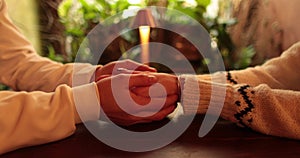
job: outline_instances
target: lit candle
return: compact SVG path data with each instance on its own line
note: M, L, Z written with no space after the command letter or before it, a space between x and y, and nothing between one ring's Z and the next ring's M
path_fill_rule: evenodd
M150 26L140 26L139 29L141 44L141 63L147 64L148 62L149 64L149 47L148 43L149 45L150 30Z

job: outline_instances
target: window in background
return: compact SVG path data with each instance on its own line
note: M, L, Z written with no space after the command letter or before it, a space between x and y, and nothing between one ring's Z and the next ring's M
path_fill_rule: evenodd
M8 6L8 11L11 18L15 24L19 27L21 31L26 37L33 45L35 49L39 52L40 48L40 44L39 27L37 19L38 18L36 5L36 1L34 0L6 0L6 2Z

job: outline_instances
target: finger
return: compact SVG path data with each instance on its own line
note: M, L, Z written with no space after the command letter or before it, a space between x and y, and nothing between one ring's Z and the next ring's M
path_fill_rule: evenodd
M158 71L154 68L147 65L142 65L138 66L136 70L139 71L147 71L152 72L156 72Z
M101 72L102 66L98 66L95 71L95 75L94 73L95 77L96 80L94 81L98 81L97 78L99 76L101 76Z
M172 106L177 103L178 99L178 96L176 95L170 95L164 98L156 98L152 97L151 100L150 104L148 106L150 107L146 110L156 110L162 106L161 102L162 103L164 103L162 109L167 107Z
M129 87L130 89L136 87L150 86L155 83L157 82L157 78L156 77L152 75L142 74L130 74L132 75L128 75L130 76L129 83Z
M148 73L144 71L128 70L130 69L122 68L118 68L114 74L141 74L139 73L149 74L149 71Z
M149 91L150 87L134 87L136 88L132 88L131 91L133 93L138 96L140 96L150 98ZM156 96L156 95L153 97L159 97L161 96Z
M136 112L149 111L149 112L158 111L172 105L176 104L177 100L178 100L178 96L176 95L171 95L164 98L158 98L152 97L154 98L143 97L137 96L134 94L133 93L132 97L135 102L142 107L137 107L133 110Z
M157 70L156 69L144 64L139 63L128 59L121 62L117 63L116 64L116 68L125 68L131 70L144 71L157 72Z
M112 76L110 75L103 75L99 76L96 80L96 82L108 77Z
M116 63L116 61L112 62L111 62L101 67L98 67L96 70L96 75L99 76L107 74L112 74L112 72Z
M150 87L154 89L150 89L156 93L152 93L152 97L165 97L167 93L167 95L173 95L178 94L177 86L175 87L170 87L170 86L166 88L167 87L163 87L163 89L159 87L151 86L147 87L136 87L130 90L137 95L145 97L150 97L149 94Z

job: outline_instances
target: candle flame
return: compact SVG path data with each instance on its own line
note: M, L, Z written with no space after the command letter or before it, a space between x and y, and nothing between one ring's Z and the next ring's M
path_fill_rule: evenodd
M141 44L141 50L142 48L141 57L141 62L145 64L147 64L149 61L149 44L148 46L150 35L150 26L140 26L139 29Z

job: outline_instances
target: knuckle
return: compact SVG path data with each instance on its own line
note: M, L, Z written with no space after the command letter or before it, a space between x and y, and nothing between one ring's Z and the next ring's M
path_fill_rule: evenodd
M124 62L125 65L130 65L128 64L132 63L131 60L127 59L125 59Z
M125 79L127 75L122 73L120 74L119 75L118 73L117 78L121 80Z

